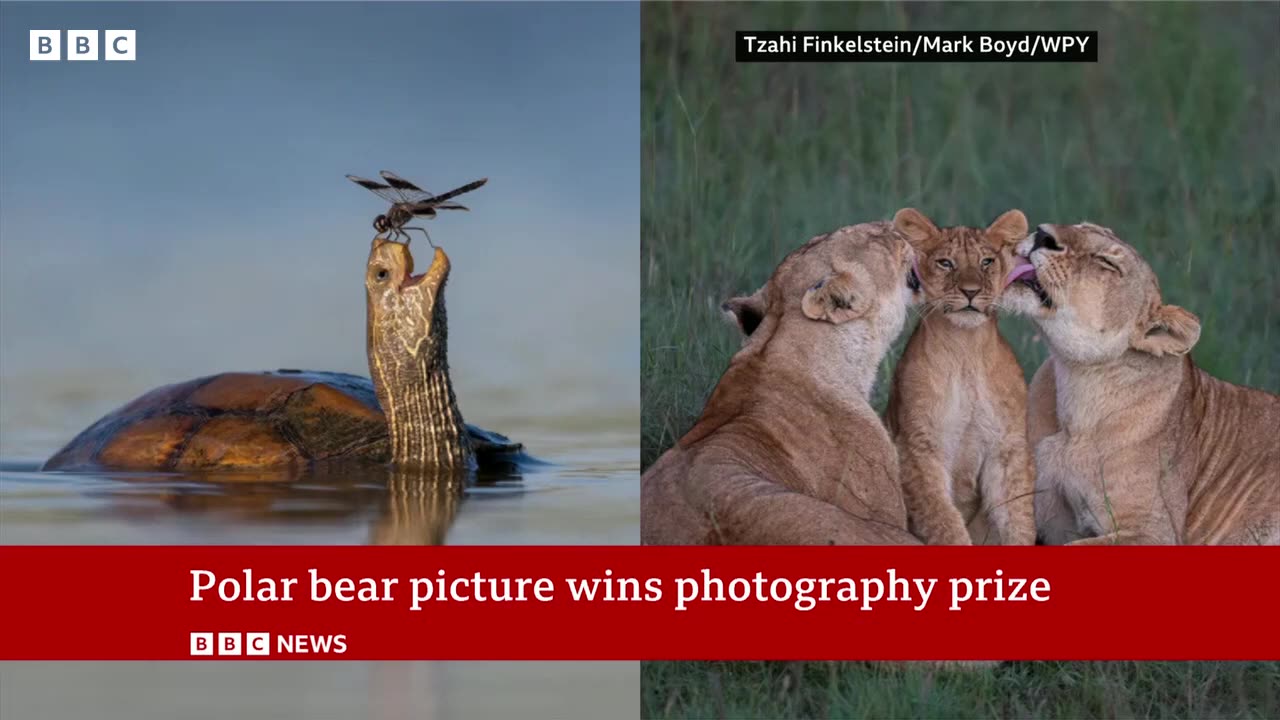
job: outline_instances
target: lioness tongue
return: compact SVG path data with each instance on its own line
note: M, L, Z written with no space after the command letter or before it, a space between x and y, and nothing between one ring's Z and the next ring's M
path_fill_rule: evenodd
M1021 278L1029 276L1033 279L1036 271L1034 266L1024 257L1018 256L1016 259L1019 264L1009 273L1004 282L1004 288Z

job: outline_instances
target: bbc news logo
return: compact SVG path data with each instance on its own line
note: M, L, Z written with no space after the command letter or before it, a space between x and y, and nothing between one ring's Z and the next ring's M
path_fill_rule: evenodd
M191 632L190 637L190 656L251 656L344 654L347 648L346 635L317 635L285 634L277 635L273 650L271 633L237 633Z
M105 61L136 61L136 30L102 30L103 41L101 46ZM66 30L66 59L70 61L99 61L99 30ZM30 61L59 61L63 59L61 30L30 30Z
M251 655L264 656L270 654L270 633L194 633L190 633L190 655L195 656L208 656L217 655L228 656Z

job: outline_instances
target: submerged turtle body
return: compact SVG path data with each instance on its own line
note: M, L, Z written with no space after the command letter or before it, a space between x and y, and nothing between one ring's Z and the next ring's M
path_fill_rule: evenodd
M343 461L386 463L392 459L388 424L369 378L341 373L282 370L262 373L224 373L157 388L105 416L77 436L44 465L45 470L81 470L93 468L167 470L171 471L284 467L314 462ZM465 432L479 468L513 459L523 447L503 436L465 424Z

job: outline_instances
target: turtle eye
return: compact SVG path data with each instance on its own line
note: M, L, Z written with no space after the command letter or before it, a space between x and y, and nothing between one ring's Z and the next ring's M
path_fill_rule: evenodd
M377 281L382 282L386 281L390 273L385 268L381 268L377 270L375 277Z
M938 266L945 270L953 270L955 266L951 260L943 258L936 261Z
M985 269L992 265L994 258L987 257L989 258L984 258L981 262L981 267Z

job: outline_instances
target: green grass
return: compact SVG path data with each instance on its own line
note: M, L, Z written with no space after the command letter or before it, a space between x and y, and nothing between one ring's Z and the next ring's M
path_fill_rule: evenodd
M817 234L851 223L890 218L899 207L916 206L941 224L984 224L1006 209L1021 208L1033 223L1089 220L1112 228L1141 252L1159 275L1165 300L1197 313L1204 329L1192 356L1201 367L1224 379L1280 393L1280 212L1280 92L1279 5L911 4L649 4L642 8L642 464L647 467L691 426L740 340L717 310L723 299L758 288L785 253ZM644 714L651 717L1277 717L1278 664L1152 663L1017 663L984 673L959 675L854 664L646 663L642 671ZM786 29L1067 29L1100 31L1100 61L1095 64L735 64L733 30ZM1029 377L1047 353L1031 324L1020 317L1000 323ZM875 402L881 407L898 349L883 364Z
M809 238L842 225L891 217L900 206L916 206L941 224L984 224L1008 208L1022 208L1032 223L1091 220L1112 228L1141 252L1159 274L1165 299L1199 315L1204 329L1192 357L1211 374L1235 382L1280 392L1280 281L1280 150L1280 51L1275 40L1279 5L980 5L827 4L675 5L653 3L642 10L642 463L647 467L690 426L740 341L717 309L725 298L758 288L785 253ZM922 29L1098 29L1101 60L1095 64L735 64L732 43L734 29ZM1046 355L1032 325L1021 317L1001 321L1029 377ZM889 379L896 351L882 367L882 380Z
M1162 718L1179 719L1249 718L1266 719L1280 717L1280 663L1175 663L1171 662L1013 663L985 671L944 671L855 663L811 663L661 662L642 665L642 718L945 718L949 720L968 718Z

